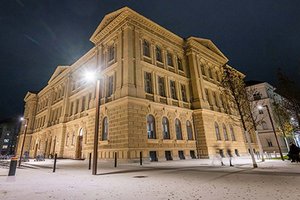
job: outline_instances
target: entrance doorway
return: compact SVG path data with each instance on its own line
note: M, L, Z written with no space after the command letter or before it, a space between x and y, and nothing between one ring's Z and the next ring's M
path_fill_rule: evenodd
M82 148L83 142L82 144L83 140L83 128L82 128L79 130L79 134L77 138L76 147L76 151L75 158L78 159L82 159Z

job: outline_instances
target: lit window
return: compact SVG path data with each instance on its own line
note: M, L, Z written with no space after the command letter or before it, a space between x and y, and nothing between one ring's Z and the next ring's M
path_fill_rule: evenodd
M9 141L9 139L4 139L4 143L8 143Z
M163 117L162 122L163 137L163 139L170 139L169 127L169 123L167 118L165 117Z
M182 140L183 138L182 139L182 134L181 123L179 119L177 119L175 120L175 124L176 138L178 140Z
M148 115L147 118L147 131L148 139L156 139L155 124L155 120L153 116L152 115Z
M103 126L102 131L102 139L103 141L108 139L108 120L106 116L103 120L103 123L102 128Z

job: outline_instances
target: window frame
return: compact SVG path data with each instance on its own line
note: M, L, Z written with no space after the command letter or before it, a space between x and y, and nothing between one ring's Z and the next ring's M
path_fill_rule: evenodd
M148 114L146 119L147 121L147 138L150 139L156 139L156 133L155 120L154 116L152 114Z

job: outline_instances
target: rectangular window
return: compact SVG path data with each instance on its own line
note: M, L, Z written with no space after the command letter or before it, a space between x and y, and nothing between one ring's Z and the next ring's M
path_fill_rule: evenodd
M206 100L209 102L209 105L212 105L211 100L210 98L208 89L205 89Z
M201 65L201 72L203 76L206 76L205 72L204 65Z
M88 107L89 109L89 105L92 97L92 93L89 93L88 100Z
M147 40L143 40L143 55L149 57L150 57L150 44Z
M69 112L70 116L74 113L73 112L74 102L71 102L70 109L70 114Z
M173 63L173 58L171 57L173 57L171 53L168 52L167 55L167 63L168 65L173 67L174 66Z
M213 96L214 104L218 107L219 107L216 94L217 93L213 92Z
M178 151L178 153L180 160L184 160L185 159L184 152L182 151Z
M171 151L165 151L165 156L166 160L173 160L171 153Z
M159 95L165 97L166 96L165 91L165 81L164 77L160 77L159 75L158 80L158 85Z
M162 62L162 52L160 47L156 46L156 59L157 61Z
M108 79L108 97L110 97L113 93L114 87L113 80L114 82L113 76L110 76Z
M182 71L183 71L182 60L179 58L177 58L178 69Z
M152 90L152 74L147 72L145 72L144 77L145 91L147 93L153 93Z
M171 79L170 84L171 98L176 99L177 99L176 89L175 82L176 81L172 81Z
M181 85L181 91L182 97L182 101L187 102L186 88L186 86L182 84Z
M77 99L76 102L75 114L78 113L79 105L79 99Z
M115 59L115 50L114 45L110 45L112 46L109 46L108 50L109 56L108 60L109 62Z
M84 96L82 100L81 112L85 110L85 105L86 97Z

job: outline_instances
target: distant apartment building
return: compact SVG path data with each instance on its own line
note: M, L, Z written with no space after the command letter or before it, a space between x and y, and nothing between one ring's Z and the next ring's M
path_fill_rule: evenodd
M101 101L100 114L99 159L111 159L116 151L119 159L138 159L141 151L144 159L157 160L166 160L192 158L207 158L213 156L217 153L225 153L228 148L237 155L243 155L248 154L243 132L241 126L233 121L227 112L231 109L224 109L227 104L226 99L220 92L220 84L222 73L222 68L228 61L221 51L208 39L192 37L185 39L178 36L130 9L126 7L105 16L90 39L95 46L73 64L69 66L58 66L47 85L40 92L28 92L25 98L25 108L24 115L27 120L27 136L25 144L25 151L29 151L32 157L43 153L46 157L57 152L59 157L79 159L86 158L93 150L95 115L95 84L85 81L82 74L87 71L97 71L101 76ZM19 137L23 138L24 126Z
M6 119L0 120L0 155L13 155L15 152L15 147L17 142L16 142L19 131L20 122L18 120L10 118L11 119Z
M274 132L272 128L271 118L274 124L275 131L278 137L279 144L283 152L287 152L288 148L289 142L295 142L296 137L292 134L288 135L285 142L282 131L280 131L280 126L278 120L276 120L276 113L274 110L274 102L282 103L283 97L276 93L276 88L266 82L254 81L247 81L247 88L250 92L252 96L252 109L253 115L257 123L256 122L257 129L259 136L264 152L279 152L278 146L275 137ZM270 117L265 106L267 105L270 111Z

